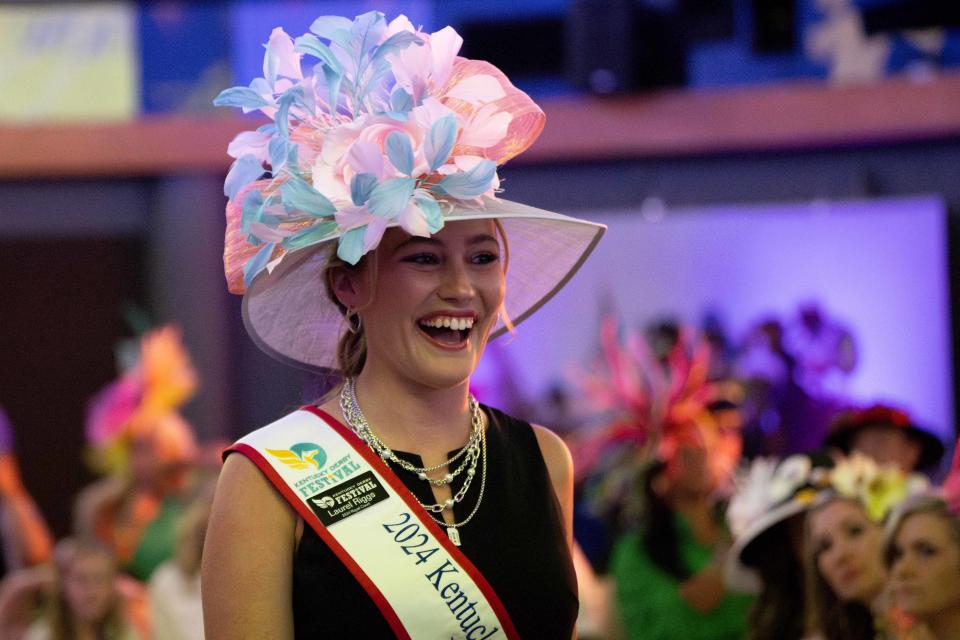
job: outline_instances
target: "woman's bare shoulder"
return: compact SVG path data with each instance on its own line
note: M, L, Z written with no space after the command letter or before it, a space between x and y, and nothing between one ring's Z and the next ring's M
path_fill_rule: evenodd
M294 512L255 465L242 454L234 453L225 460L218 482L204 546L202 574L205 624L209 638L292 637L292 614L290 610L290 593L296 517Z
M289 521L291 527L296 517L294 511L271 484L254 462L239 452L228 456L221 471L217 484L214 500L214 512L227 512L236 510L253 517L254 522L261 519L252 514L270 514L271 518L280 517L280 522L274 520L269 523L271 531Z
M565 536L572 549L573 542L572 527L574 474L572 457L566 443L554 432L540 425L533 424L533 428L548 472L553 489L556 495L563 514Z
M573 467L572 457L566 444L560 436L546 427L536 424L531 424L545 462L555 483L561 478L572 477Z

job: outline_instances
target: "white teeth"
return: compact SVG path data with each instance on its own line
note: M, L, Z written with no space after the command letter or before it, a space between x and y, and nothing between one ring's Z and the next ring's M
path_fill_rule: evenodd
M441 316L420 322L421 325L437 328L448 328L456 330L462 330L471 329L474 323L474 318L457 318L446 316Z

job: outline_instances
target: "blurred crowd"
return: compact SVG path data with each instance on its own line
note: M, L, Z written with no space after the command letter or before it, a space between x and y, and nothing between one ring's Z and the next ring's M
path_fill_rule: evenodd
M603 318L594 360L574 371L568 390L555 389L540 410L539 420L563 433L574 457L576 473L575 557L580 585L580 638L822 640L919 640L960 638L960 463L943 473L944 442L902 409L884 404L854 405L845 397L847 380L857 365L855 334L812 303L801 306L794 318L761 318L739 344L732 344L714 318L695 331L668 321L630 332L613 315ZM198 390L198 380L175 327L151 330L119 350L120 376L89 400L85 460L100 478L76 496L73 535L56 543L19 476L11 425L0 419L0 536L3 546L0 592L0 639L123 638L192 639L203 637L199 568L210 504L224 442L200 445L178 410ZM505 360L501 377L508 388L516 383Z
M223 443L197 444L191 427L177 411L197 391L197 377L176 329L169 326L151 331L119 349L121 375L89 401L86 425L86 462L100 477L75 497L72 535L55 543L43 517L20 480L10 422L0 419L0 516L3 550L0 590L0 638L34 640L137 639L182 640L203 638L199 569L205 531Z
M668 322L629 332L612 316L603 320L596 360L573 377L590 425L566 433L577 468L576 536L580 549L581 637L665 639L847 640L960 638L960 462L939 482L945 443L903 409L885 404L855 405L845 398L846 379L857 364L854 334L812 304L806 304L793 320L762 319L741 345L729 346L713 322L696 332Z

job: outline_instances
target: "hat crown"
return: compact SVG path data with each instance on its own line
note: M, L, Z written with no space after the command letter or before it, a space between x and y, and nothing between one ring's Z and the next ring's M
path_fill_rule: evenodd
M480 203L499 192L498 166L529 147L541 131L546 117L537 105L490 63L457 57L463 39L450 26L430 34L416 28L402 14L388 23L380 12L369 12L351 20L335 16L320 17L311 25L310 32L293 39L280 28L274 29L265 47L263 77L221 92L214 104L261 112L274 122L237 135L227 150L235 159L225 182L228 224L225 247L225 266L230 291L242 294L261 270L275 265L292 252L336 238L339 258L353 264L378 244L386 227L399 224L410 235L428 236L440 230L456 202Z
M821 467L815 465L809 456L802 454L797 454L779 461L773 458L755 458L748 469L737 478L736 489L727 511L727 518L731 531L735 537L741 536L763 518L775 507L794 499L803 488L810 487Z
M224 266L230 291L244 296L242 313L249 335L265 351L283 362L317 371L336 367L336 344L347 329L341 310L324 295L322 283L332 252L324 249L336 242L336 255L352 265L379 243L386 228L397 225L410 235L430 236L450 220L497 219L511 246L504 310L515 326L552 297L579 268L604 233L604 226L500 199L497 167L531 145L545 125L544 112L490 63L457 57L462 38L450 27L427 34L401 15L388 23L381 12L369 12L351 20L333 15L317 18L307 33L295 39L275 28L266 46L263 77L220 93L214 104L264 113L272 122L238 135L227 150L235 159L223 188L227 197ZM491 333L492 338L506 330L501 318Z

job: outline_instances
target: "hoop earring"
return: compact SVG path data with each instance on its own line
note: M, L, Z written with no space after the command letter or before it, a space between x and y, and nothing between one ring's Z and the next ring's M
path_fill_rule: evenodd
M357 311L352 310L348 310L344 316L347 323L347 328L350 333L355 334L359 333L362 327L362 318ZM356 325L354 326L353 319L356 318Z

